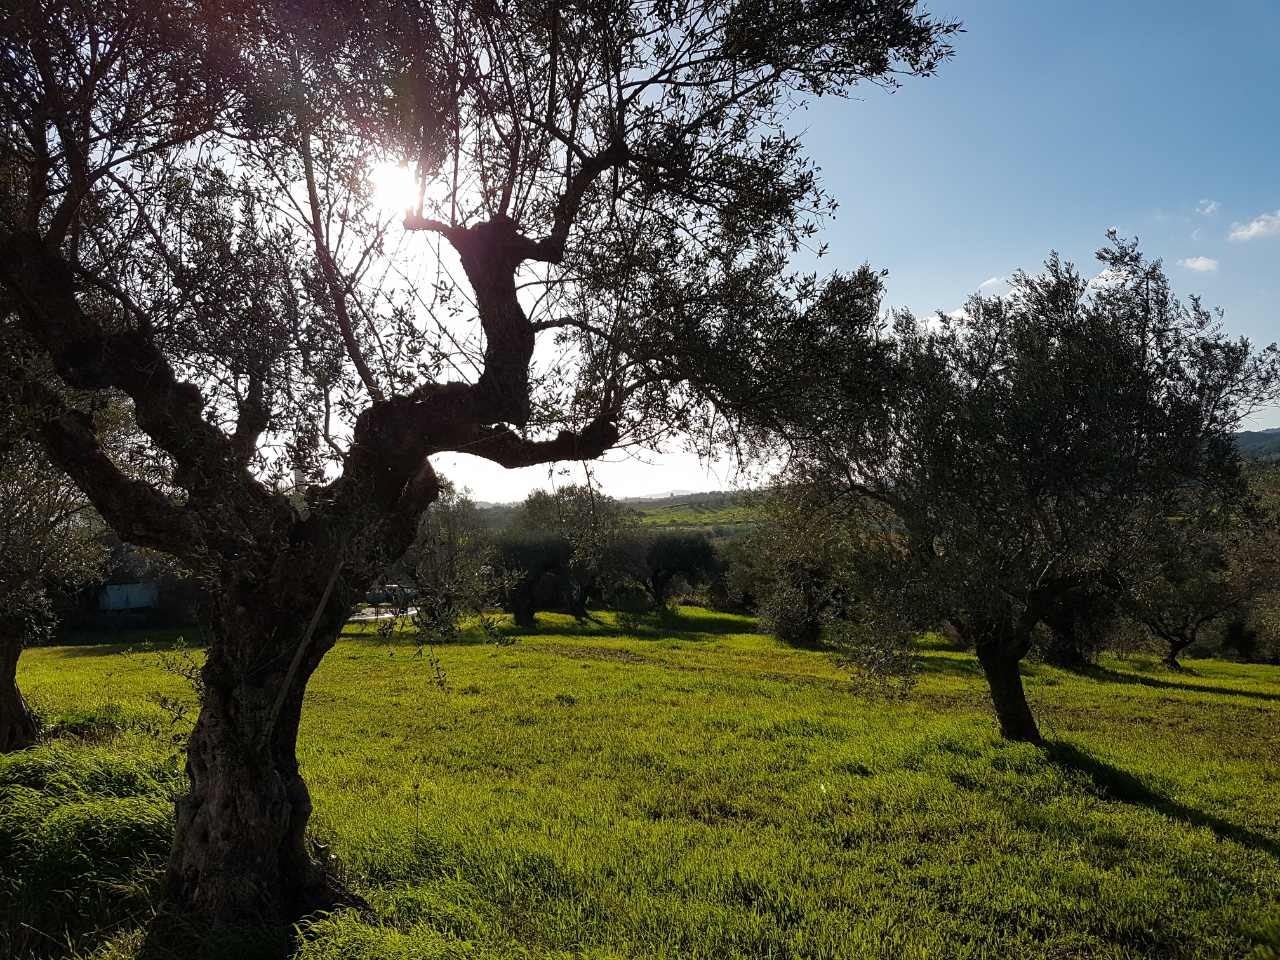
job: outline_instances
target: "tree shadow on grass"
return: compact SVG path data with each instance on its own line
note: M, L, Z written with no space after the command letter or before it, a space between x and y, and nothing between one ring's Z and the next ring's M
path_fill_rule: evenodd
M478 627L468 627L462 630L453 638L446 640L427 637L411 626L403 625L389 631L380 630L376 625L368 626L363 623L348 622L343 628L339 637L341 641L383 648L398 648L478 646L495 643L495 638ZM495 635L500 638L517 637L522 633L519 629L506 626L498 628Z
M523 640L554 636L615 639L625 637L641 640L677 640L695 642L714 640L722 636L755 632L754 623L739 616L710 612L693 614L667 609L635 615L630 623L618 621L604 611L592 611L581 620L564 611L538 611L534 627L521 626L511 621L509 614L502 614L490 633L472 622L448 641L428 640L425 645L438 646L463 646L499 643L518 643ZM419 633L406 619L387 629L387 621L349 621L343 628L340 639L380 646L413 646L419 643Z
M973 655L959 657L936 653L917 651L913 657L923 674L972 678L980 678L982 675L980 665Z
M118 633L107 633L95 642L91 640L80 640L72 645L61 646L55 655L64 658L82 658L108 656L124 653L140 654L166 650L183 649L203 649L205 645L203 634L196 629L188 633L177 631L167 631L163 634L146 634L120 639Z
M755 624L739 616L712 612L691 614L681 610L662 609L631 616L629 623L621 614L616 617L602 617L603 610L590 613L586 619L572 620L563 614L540 611L538 627L534 630L507 625L500 628L503 632L516 636L556 635L582 637L633 637L639 639L654 639L707 640L726 635L756 633Z
M1191 826L1208 828L1220 839L1230 840L1280 860L1280 843L1271 837L1177 802L1153 790L1133 774L1096 758L1070 743L1056 740L1045 745L1045 753L1050 762L1066 771L1084 775L1097 795L1103 799L1122 802L1146 807L1172 819L1179 820Z
M1157 689L1207 694L1237 696L1272 702L1280 702L1280 693L1189 683L1126 672L1100 666L1093 666L1081 671L1079 675L1103 682L1121 683L1144 686Z
M680 609L662 608L636 618L643 635L656 635L668 638L672 633L679 634L682 639L690 639L757 632L755 624L737 615L707 611L696 614L687 613ZM621 624L613 629L615 633L621 628Z

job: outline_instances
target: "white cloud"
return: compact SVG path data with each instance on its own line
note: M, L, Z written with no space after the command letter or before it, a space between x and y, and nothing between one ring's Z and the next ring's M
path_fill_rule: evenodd
M1212 216L1220 210L1221 205L1218 201L1205 198L1201 200L1195 209L1197 213L1204 216Z
M990 287L1007 284L1007 280L1003 277L993 276L981 283L979 289L986 289Z
M1246 241L1274 235L1280 233L1280 209L1273 213L1263 213L1251 221L1245 224L1237 223L1233 224L1228 239L1235 241Z
M1191 232L1190 237L1193 241L1197 241L1201 239L1202 233L1201 228L1196 228Z
M1182 259L1178 261L1180 266L1193 271L1202 273L1217 271L1219 264L1218 260L1202 256L1196 256Z

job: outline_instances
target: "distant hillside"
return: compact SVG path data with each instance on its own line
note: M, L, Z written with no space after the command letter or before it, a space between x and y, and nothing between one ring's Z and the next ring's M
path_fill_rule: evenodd
M1243 455L1248 458L1262 460L1280 460L1280 427L1257 431L1243 431L1236 434L1237 443Z
M626 505L640 514L643 525L667 528L688 528L705 529L715 527L739 527L759 522L759 509L751 500L751 494L739 491L714 491L710 492L673 494L667 497L623 500Z
M759 521L759 509L750 501L752 494L741 491L720 491L698 492L675 491L671 493L650 497L624 498L619 502L637 515L644 526L675 530L697 530L729 532L745 528ZM500 504L482 503L477 505L486 524L492 529L503 529L512 523L518 504Z

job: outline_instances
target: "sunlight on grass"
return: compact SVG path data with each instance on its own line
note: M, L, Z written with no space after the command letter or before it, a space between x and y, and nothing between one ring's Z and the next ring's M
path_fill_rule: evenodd
M611 613L587 622L540 614L540 630L504 646L476 642L433 648L446 676L443 689L414 643L352 626L311 683L300 750L316 804L314 833L378 912L376 926L344 914L310 927L303 957L893 957L1242 957L1273 942L1280 885L1280 814L1275 801L1280 670L1204 661L1182 676L1110 661L1088 678L1033 664L1026 684L1053 744L1045 751L998 741L973 658L932 641L921 646L922 679L910 699L889 703L861 693L832 654L784 648L745 618L685 608L623 637ZM22 681L46 719L110 717L102 738L65 736L39 753L51 763L126 764L111 802L161 811L168 802L176 720L148 696L190 697L151 653L122 657L91 647L29 650ZM32 818L69 807L0 759L0 789L29 803L0 819L0 873L10 879L15 838L37 836ZM125 921L115 956L130 956L137 938ZM123 875L142 885L149 860ZM41 890L22 880L17 893L29 900ZM118 808L98 807L106 824Z

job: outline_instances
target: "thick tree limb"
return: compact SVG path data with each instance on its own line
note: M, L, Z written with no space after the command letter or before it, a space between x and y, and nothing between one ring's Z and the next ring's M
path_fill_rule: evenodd
M528 440L506 427L474 427L465 438L449 446L448 450L478 456L507 468L524 467L564 460L587 460L599 457L617 442L619 435L618 427L610 420L602 417L594 420L579 432L561 430L555 438L546 440Z
M266 402L263 378L257 374L250 374L246 394L238 403L238 416L235 431L231 438L231 446L238 462L246 464L251 460L256 450L258 440L269 424L269 410Z
M75 482L117 534L132 543L160 550L187 560L193 560L201 556L203 544L199 525L186 509L145 482L127 476L109 459L100 442L92 419L88 414L72 408L55 391L40 383L9 379L0 388L0 392L12 395L26 409L40 412L30 425L32 437L41 442L52 462Z
M29 335L47 351L60 377L72 388L95 390L117 387L133 399L138 425L177 463L176 481L190 492L194 502L205 498L220 501L227 487L256 490L254 500L261 503L267 495L241 468L228 437L203 417L203 397L194 385L178 380L171 365L145 331L128 329L113 331L83 309L76 297L72 270L65 260L33 233L18 232L0 238L0 276Z
M551 232L546 238L529 242L527 258L554 264L562 263L570 231L578 215L587 192L597 177L609 170L626 164L633 156L624 143L615 143L599 153L583 161L577 172L569 177L565 189L560 195L555 206Z

